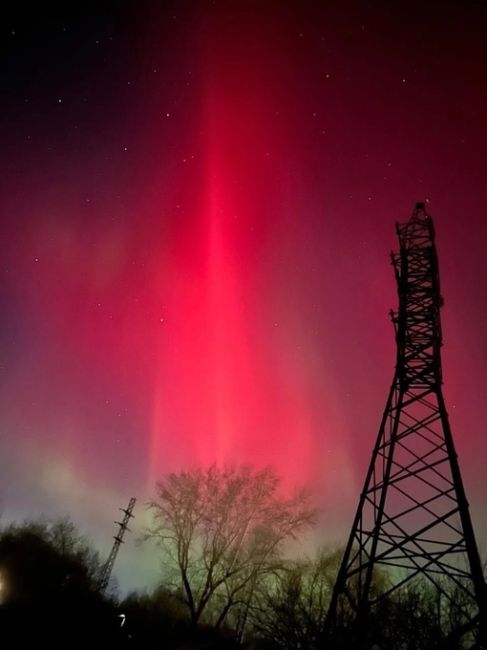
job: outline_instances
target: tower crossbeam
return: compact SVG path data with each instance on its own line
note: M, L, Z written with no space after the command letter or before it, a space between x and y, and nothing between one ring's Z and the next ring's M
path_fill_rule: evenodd
M103 567L100 583L100 590L104 591L108 586L114 564L120 547L123 542L124 535L127 530L131 530L128 527L129 520L133 517L133 510L135 506L136 499L132 496L126 509L120 508L124 515L122 522L113 522L119 526L117 534L114 537L114 543L110 553Z
M442 304L434 227L424 205L419 202L408 222L396 226L400 252L391 254L399 298L398 310L391 312L397 347L395 372L347 545L337 577L328 613L327 624L336 628L352 617L359 627L383 600L397 596L420 576L437 590L443 600L445 612L454 607L461 624L452 633L463 636L462 647L486 648L487 592L471 519L442 391L441 345L442 339L440 312ZM381 591L376 586L380 575L388 586Z

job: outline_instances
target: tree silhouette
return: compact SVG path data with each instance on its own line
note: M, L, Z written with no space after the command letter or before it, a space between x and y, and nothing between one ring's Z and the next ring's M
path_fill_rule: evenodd
M113 638L117 628L113 605L104 600L98 589L101 564L97 554L67 518L51 524L46 522L30 522L8 526L0 532L0 579L2 584L0 606L0 624L4 635L14 635L18 642L47 641L51 646L64 644L85 638L92 638L95 628L100 639L106 634Z
M324 625L341 556L340 552L320 550L315 559L301 559L287 563L269 579L262 583L252 604L250 614L252 633L273 647L289 650L297 650L302 648L315 649L322 647Z
M297 536L314 522L315 510L310 505L309 495L302 491L289 498L282 497L279 492L279 479L272 470L255 471L246 466L221 469L215 465L206 470L199 468L189 471L171 474L157 484L156 499L149 504L153 517L153 524L146 535L162 546L167 567L174 569L178 578L175 585L180 591L194 626L203 619L218 627L223 625L231 611L238 611L240 622L245 621L249 605L258 583L280 564L284 541Z

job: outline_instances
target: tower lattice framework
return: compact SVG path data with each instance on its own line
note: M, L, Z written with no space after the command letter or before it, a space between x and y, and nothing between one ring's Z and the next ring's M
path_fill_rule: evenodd
M457 634L463 637L465 646L486 648L484 622L487 615L485 582L442 391L440 308L442 304L433 222L420 202L407 223L396 225L400 251L391 255L398 287L399 305L397 312L391 312L397 343L397 356L394 376L349 538L335 584L328 616L328 623L337 626L346 611L358 622L376 608L382 600L407 588L419 577L434 587L447 613L454 607L458 621ZM376 588L375 581L380 574L383 589Z
M101 579L100 582L100 588L103 592L107 588L115 561L120 547L123 542L123 538L126 530L129 530L128 525L129 520L134 516L133 511L137 499L132 496L126 509L120 508L124 515L122 522L114 522L119 526L117 534L114 537L114 542L110 553L107 560L103 566Z

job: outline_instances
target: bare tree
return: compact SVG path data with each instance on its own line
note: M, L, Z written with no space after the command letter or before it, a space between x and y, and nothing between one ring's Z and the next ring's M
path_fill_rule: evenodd
M177 571L179 586L192 621L195 625L204 617L216 626L222 625L232 608L245 605L252 595L257 580L272 571L279 562L285 541L296 537L315 521L315 509L311 507L309 495L303 490L285 499L279 492L279 479L271 469L256 471L247 466L221 469L214 465L207 469L197 469L171 474L156 485L156 499L148 504L153 516L153 523L146 536L155 540L164 549L166 561Z
M331 551L321 550L315 559L300 560L286 563L271 579L261 584L250 610L251 625L255 635L275 647L285 650L297 650L301 648L315 649L322 646L324 624L341 555L340 551Z

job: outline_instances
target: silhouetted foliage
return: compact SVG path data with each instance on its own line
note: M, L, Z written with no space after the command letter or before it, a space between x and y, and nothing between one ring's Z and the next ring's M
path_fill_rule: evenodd
M389 593L390 585L386 571L374 572L371 595L385 595L358 621L354 608L356 597L351 580L349 598L342 600L334 626L328 625L327 615L340 558L337 551L321 551L315 559L283 560L283 542L313 523L314 512L305 493L284 500L277 491L278 481L272 471L254 472L247 468L220 470L214 468L172 475L158 486L158 501L151 504L155 523L149 534L165 547L164 562L172 560L177 582L164 582L150 594L131 593L119 604L107 599L99 589L102 565L97 554L68 518L53 523L28 522L0 529L0 628L3 640L13 640L18 647L44 646L62 648L88 645L149 650L232 650L241 647L252 650L463 650L474 647L473 631L465 625L472 618L472 602L460 580L452 593L451 581L438 577L435 583L420 577ZM191 597L195 611L188 606Z
M443 580L439 576L436 587L427 579L419 579L388 595L359 620L350 606L341 610L337 625L327 626L327 616L341 553L321 551L315 560L289 562L262 583L253 600L250 610L250 638L254 638L253 647L281 650L407 650L462 650L473 647L473 639L465 624L472 616L465 616L465 595L460 585L455 594L445 592L451 585L451 581ZM377 596L387 591L389 584L386 572L375 572L371 592ZM355 599L352 592L350 602Z
M96 633L100 639L106 635L114 639L119 632L113 605L104 599L98 588L100 563L97 555L68 519L64 519L51 524L44 522L28 522L18 525L11 525L0 531L0 577L2 585L0 609L0 621L2 634L15 639L20 644L32 641L47 642L51 646L61 647L69 639L89 639Z
M0 568L3 584L2 597L5 602L25 602L42 598L43 602L69 598L73 594L84 594L96 591L98 573L100 566L97 554L91 549L86 541L79 536L74 525L67 518L51 524L44 522L28 522L21 525L10 525L0 535Z
M165 564L176 571L177 578L173 585L176 591L180 593L194 625L202 621L221 628L228 620L231 613L237 620L233 622L237 629L245 624L248 608L260 580L280 566L283 543L290 538L294 538L314 522L315 511L310 505L308 495L303 491L285 499L279 493L279 478L269 469L257 472L248 467L220 469L213 466L206 470L200 469L172 474L157 484L157 498L149 504L154 522L146 537L155 539L163 547Z
M251 628L253 635L266 641L271 647L293 650L304 648L312 649L322 647L323 631L335 579L340 559L340 552L323 550L318 553L316 560L300 560L289 562L265 581L257 592L250 609Z
M464 650L475 647L471 627L465 623L473 617L467 616L465 596L462 589L448 592L451 587L451 581L438 576L435 587L428 579L418 578L380 600L367 615L358 620L351 612L343 618L338 626L329 631L327 647L333 650L352 648L384 650ZM377 586L387 589L387 576L383 575Z
M125 600L120 603L119 609L126 617L125 632L130 641L130 647L141 648L148 650L165 648L170 649L189 649L233 648L240 647L236 643L233 634L220 631L208 626L201 625L197 627L193 626L187 615L187 609L178 596L163 586L159 586L152 594L142 594L135 593L129 594Z
M185 608L174 594L163 586L159 586L152 594L141 594L134 592L128 595L120 604L119 609L126 617L125 632L133 639L136 644L148 649L161 647L162 639L167 644L174 642L179 638L184 635L188 624Z

